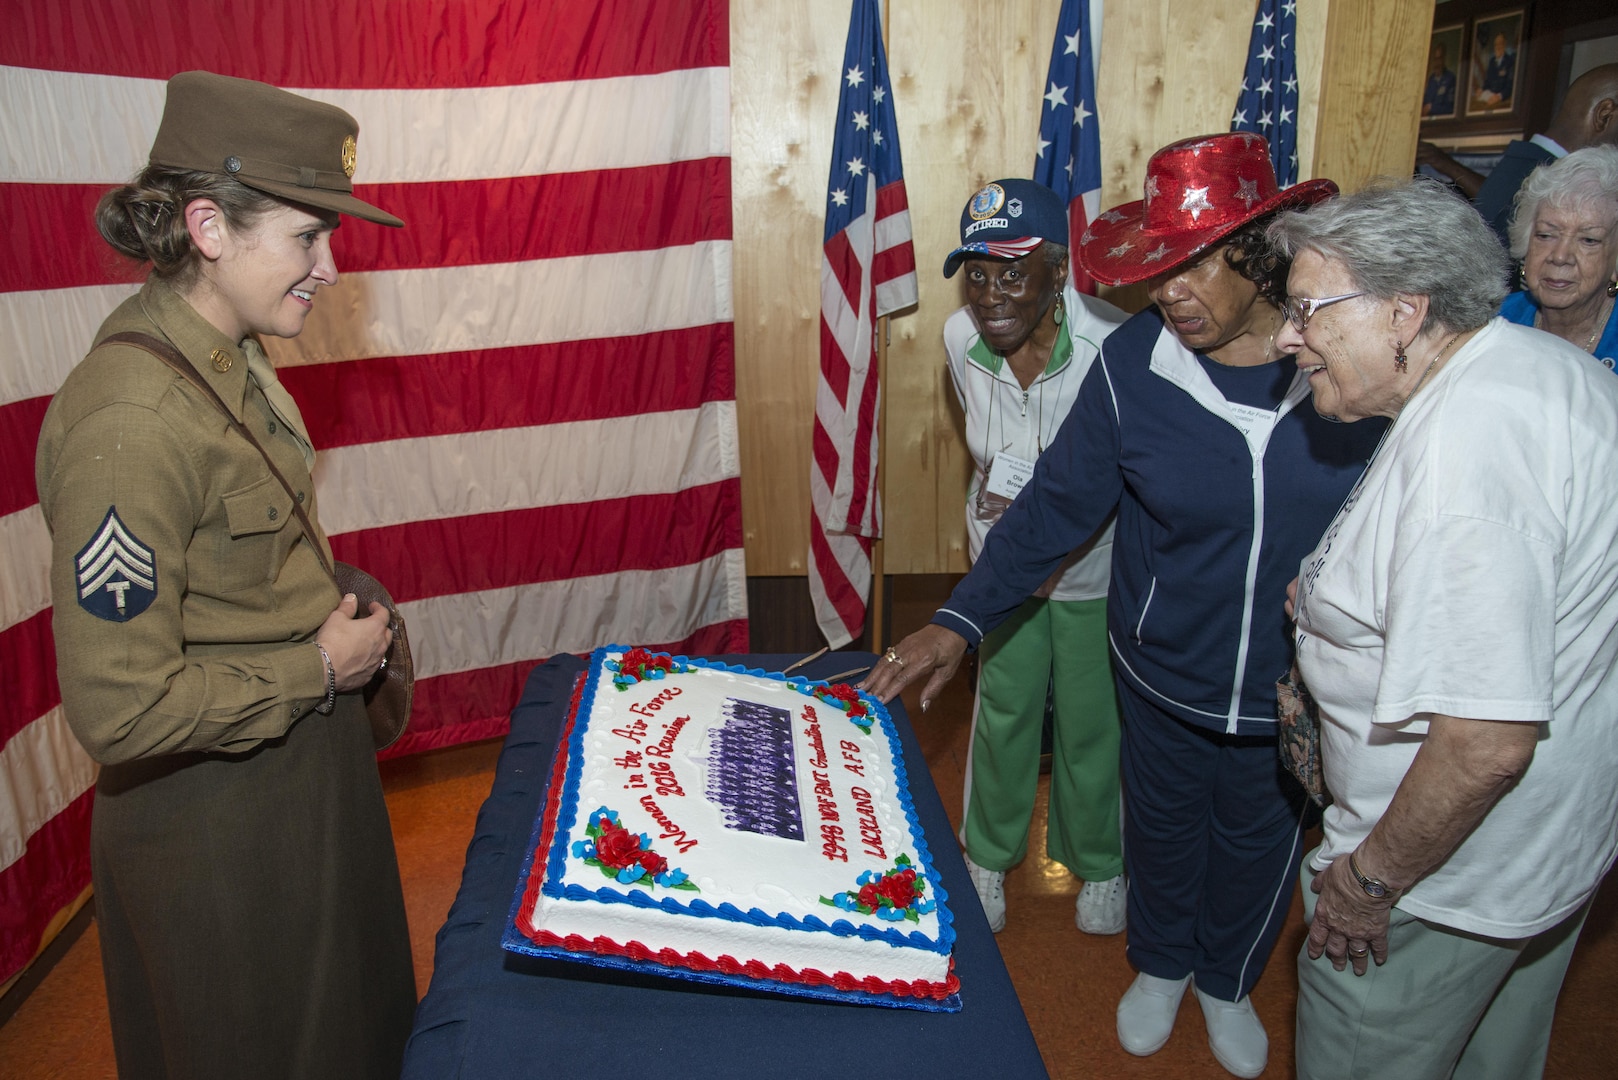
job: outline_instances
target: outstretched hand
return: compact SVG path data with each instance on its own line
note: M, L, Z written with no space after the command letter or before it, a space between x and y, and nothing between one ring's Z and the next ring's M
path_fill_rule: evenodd
M358 598L351 593L346 595L323 623L314 639L325 648L335 672L338 692L347 692L365 686L379 669L392 641L389 609L374 600L370 605L369 614L363 618L357 617Z
M960 635L939 625L929 624L888 649L859 687L886 702L891 701L907 686L924 676L929 676L921 697L921 709L925 711L958 669L967 647L967 641Z

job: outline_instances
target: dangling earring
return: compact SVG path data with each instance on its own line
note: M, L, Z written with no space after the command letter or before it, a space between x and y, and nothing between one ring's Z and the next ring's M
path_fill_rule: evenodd
M1518 287L1519 291L1526 291L1528 287L1525 265L1519 264Z
M1394 358L1394 365L1401 374L1407 370L1408 360L1404 350L1404 345L1401 341L1396 341L1396 354Z
M1053 316L1055 324L1059 326L1064 322L1065 316L1065 302L1062 293L1058 292L1055 298L1055 303Z
M1614 297L1618 297L1618 277L1615 277L1609 284L1606 289L1606 293L1609 298Z

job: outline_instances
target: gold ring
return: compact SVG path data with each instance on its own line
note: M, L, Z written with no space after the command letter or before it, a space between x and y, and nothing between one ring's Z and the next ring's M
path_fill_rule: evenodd
M905 666L905 662L896 652L894 648L890 646L884 654L884 658L887 662L896 664L902 668Z

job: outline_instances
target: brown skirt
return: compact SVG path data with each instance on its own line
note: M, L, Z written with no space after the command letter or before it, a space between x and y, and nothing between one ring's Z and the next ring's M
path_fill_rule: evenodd
M399 874L368 726L356 695L348 695L330 717L311 714L282 737L242 755L190 754L105 767L98 781L92 828L92 869L97 917L119 1075L128 1078L187 1078L398 1077L417 999Z

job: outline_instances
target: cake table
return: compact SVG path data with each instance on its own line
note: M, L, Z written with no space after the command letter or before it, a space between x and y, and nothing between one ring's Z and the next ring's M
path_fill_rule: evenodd
M686 982L507 953L501 945L527 844L548 780L551 761L574 680L584 661L564 654L534 669L511 721L490 795L481 807L457 898L437 936L433 978L417 1013L405 1060L405 1079L622 1076L649 1069L659 1077L754 1080L761 1074L842 1077L901 1069L906 1075L1046 1077L1045 1069L991 933L977 905L950 827L901 703L889 705L910 767L912 795L955 915L955 961L964 1009L954 1014L840 1004ZM797 672L812 680L876 660L871 654L839 653L823 657ZM721 657L751 667L778 671L796 656Z

